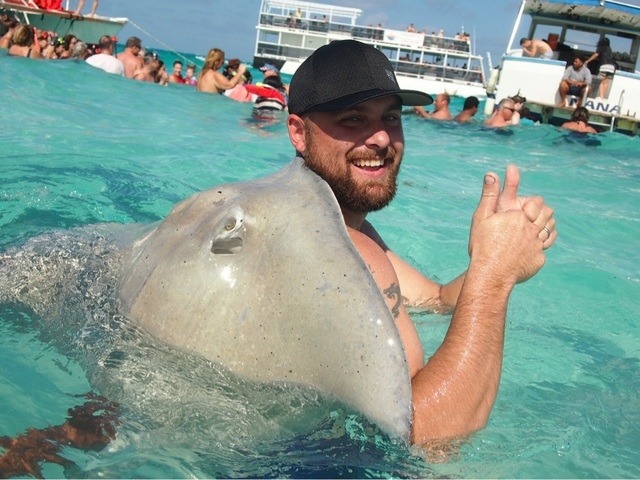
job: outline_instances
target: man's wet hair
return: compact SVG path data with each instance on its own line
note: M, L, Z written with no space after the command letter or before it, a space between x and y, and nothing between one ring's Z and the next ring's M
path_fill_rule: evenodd
M470 96L465 99L463 106L463 109L466 110L473 108L477 108L479 105L479 99L474 96Z
M580 122L588 123L589 117L589 113L587 109L587 108L580 106L575 109L571 117L571 120L577 122L582 121Z

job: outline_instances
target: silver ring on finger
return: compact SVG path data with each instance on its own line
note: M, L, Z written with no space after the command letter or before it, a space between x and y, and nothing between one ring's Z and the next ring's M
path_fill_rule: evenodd
M547 234L548 235L546 240L545 238L545 241L549 239L551 236L551 232L545 225L543 228L544 232L545 230Z

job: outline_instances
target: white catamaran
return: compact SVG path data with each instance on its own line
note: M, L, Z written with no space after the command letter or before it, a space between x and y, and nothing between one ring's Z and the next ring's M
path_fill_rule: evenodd
M450 38L411 31L390 29L379 26L361 26L356 23L362 13L360 9L294 0L262 0L258 25L256 45L253 62L255 69L266 63L276 65L284 73L293 74L299 65L318 48L334 40L353 39L373 45L385 54L391 61L401 88L423 91L430 94L446 93L464 97L474 95L480 98L485 98L484 69L482 56L472 54L471 43L468 38Z
M582 105L590 111L590 122L604 130L635 134L640 133L640 73L638 69L638 54L640 50L640 7L611 0L522 0L506 52L498 68L492 71L487 87L488 98L487 107L491 109L494 102L519 93L527 99L526 106L544 123L560 124L568 120L573 112L577 100L574 96L567 104L561 105L558 88L566 67L572 63L575 56L580 55L588 58L596 51L598 43L606 38L612 49L616 68L604 93L598 88L602 79L596 69L592 70L592 83L590 91L582 100ZM545 40L553 51L553 59L527 57L522 55L519 36L521 20L530 16L530 27L520 33L524 38Z

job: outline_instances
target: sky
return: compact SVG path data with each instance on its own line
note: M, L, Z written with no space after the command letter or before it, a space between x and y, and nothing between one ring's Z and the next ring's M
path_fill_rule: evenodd
M124 43L128 37L134 35L142 38L143 46L203 55L212 47L224 49L227 58L236 57L247 63L252 63L261 0L100 0L98 14L115 17L126 17L131 21L119 34L119 43ZM364 12L358 23L364 25L383 23L383 27L404 30L411 22L419 30L424 28L429 32L444 29L446 36L453 36L463 29L470 33L475 53L485 56L485 68L488 69L487 52L489 52L493 66L498 64L501 56L505 51L520 4L519 0L315 0L322 3L359 8ZM85 4L85 12L89 11L93 1L87 0ZM640 6L640 0L626 0L626 3ZM69 0L69 5L73 10L77 5L77 0ZM519 36L526 34L525 23L521 28Z

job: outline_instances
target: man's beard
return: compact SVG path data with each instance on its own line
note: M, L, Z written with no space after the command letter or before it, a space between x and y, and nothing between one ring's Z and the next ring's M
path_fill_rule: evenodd
M388 205L394 197L397 189L397 178L400 166L400 159L394 162L397 152L392 146L388 146L384 151L385 164L389 170L385 178L379 180L357 181L352 174L350 164L355 160L376 159L380 157L372 150L369 154L363 153L349 152L346 157L347 162L343 163L338 159L333 157L331 152L323 152L317 145L310 126L305 123L306 137L306 151L304 156L306 166L326 181L334 193L341 207L356 213L366 213L379 210Z

